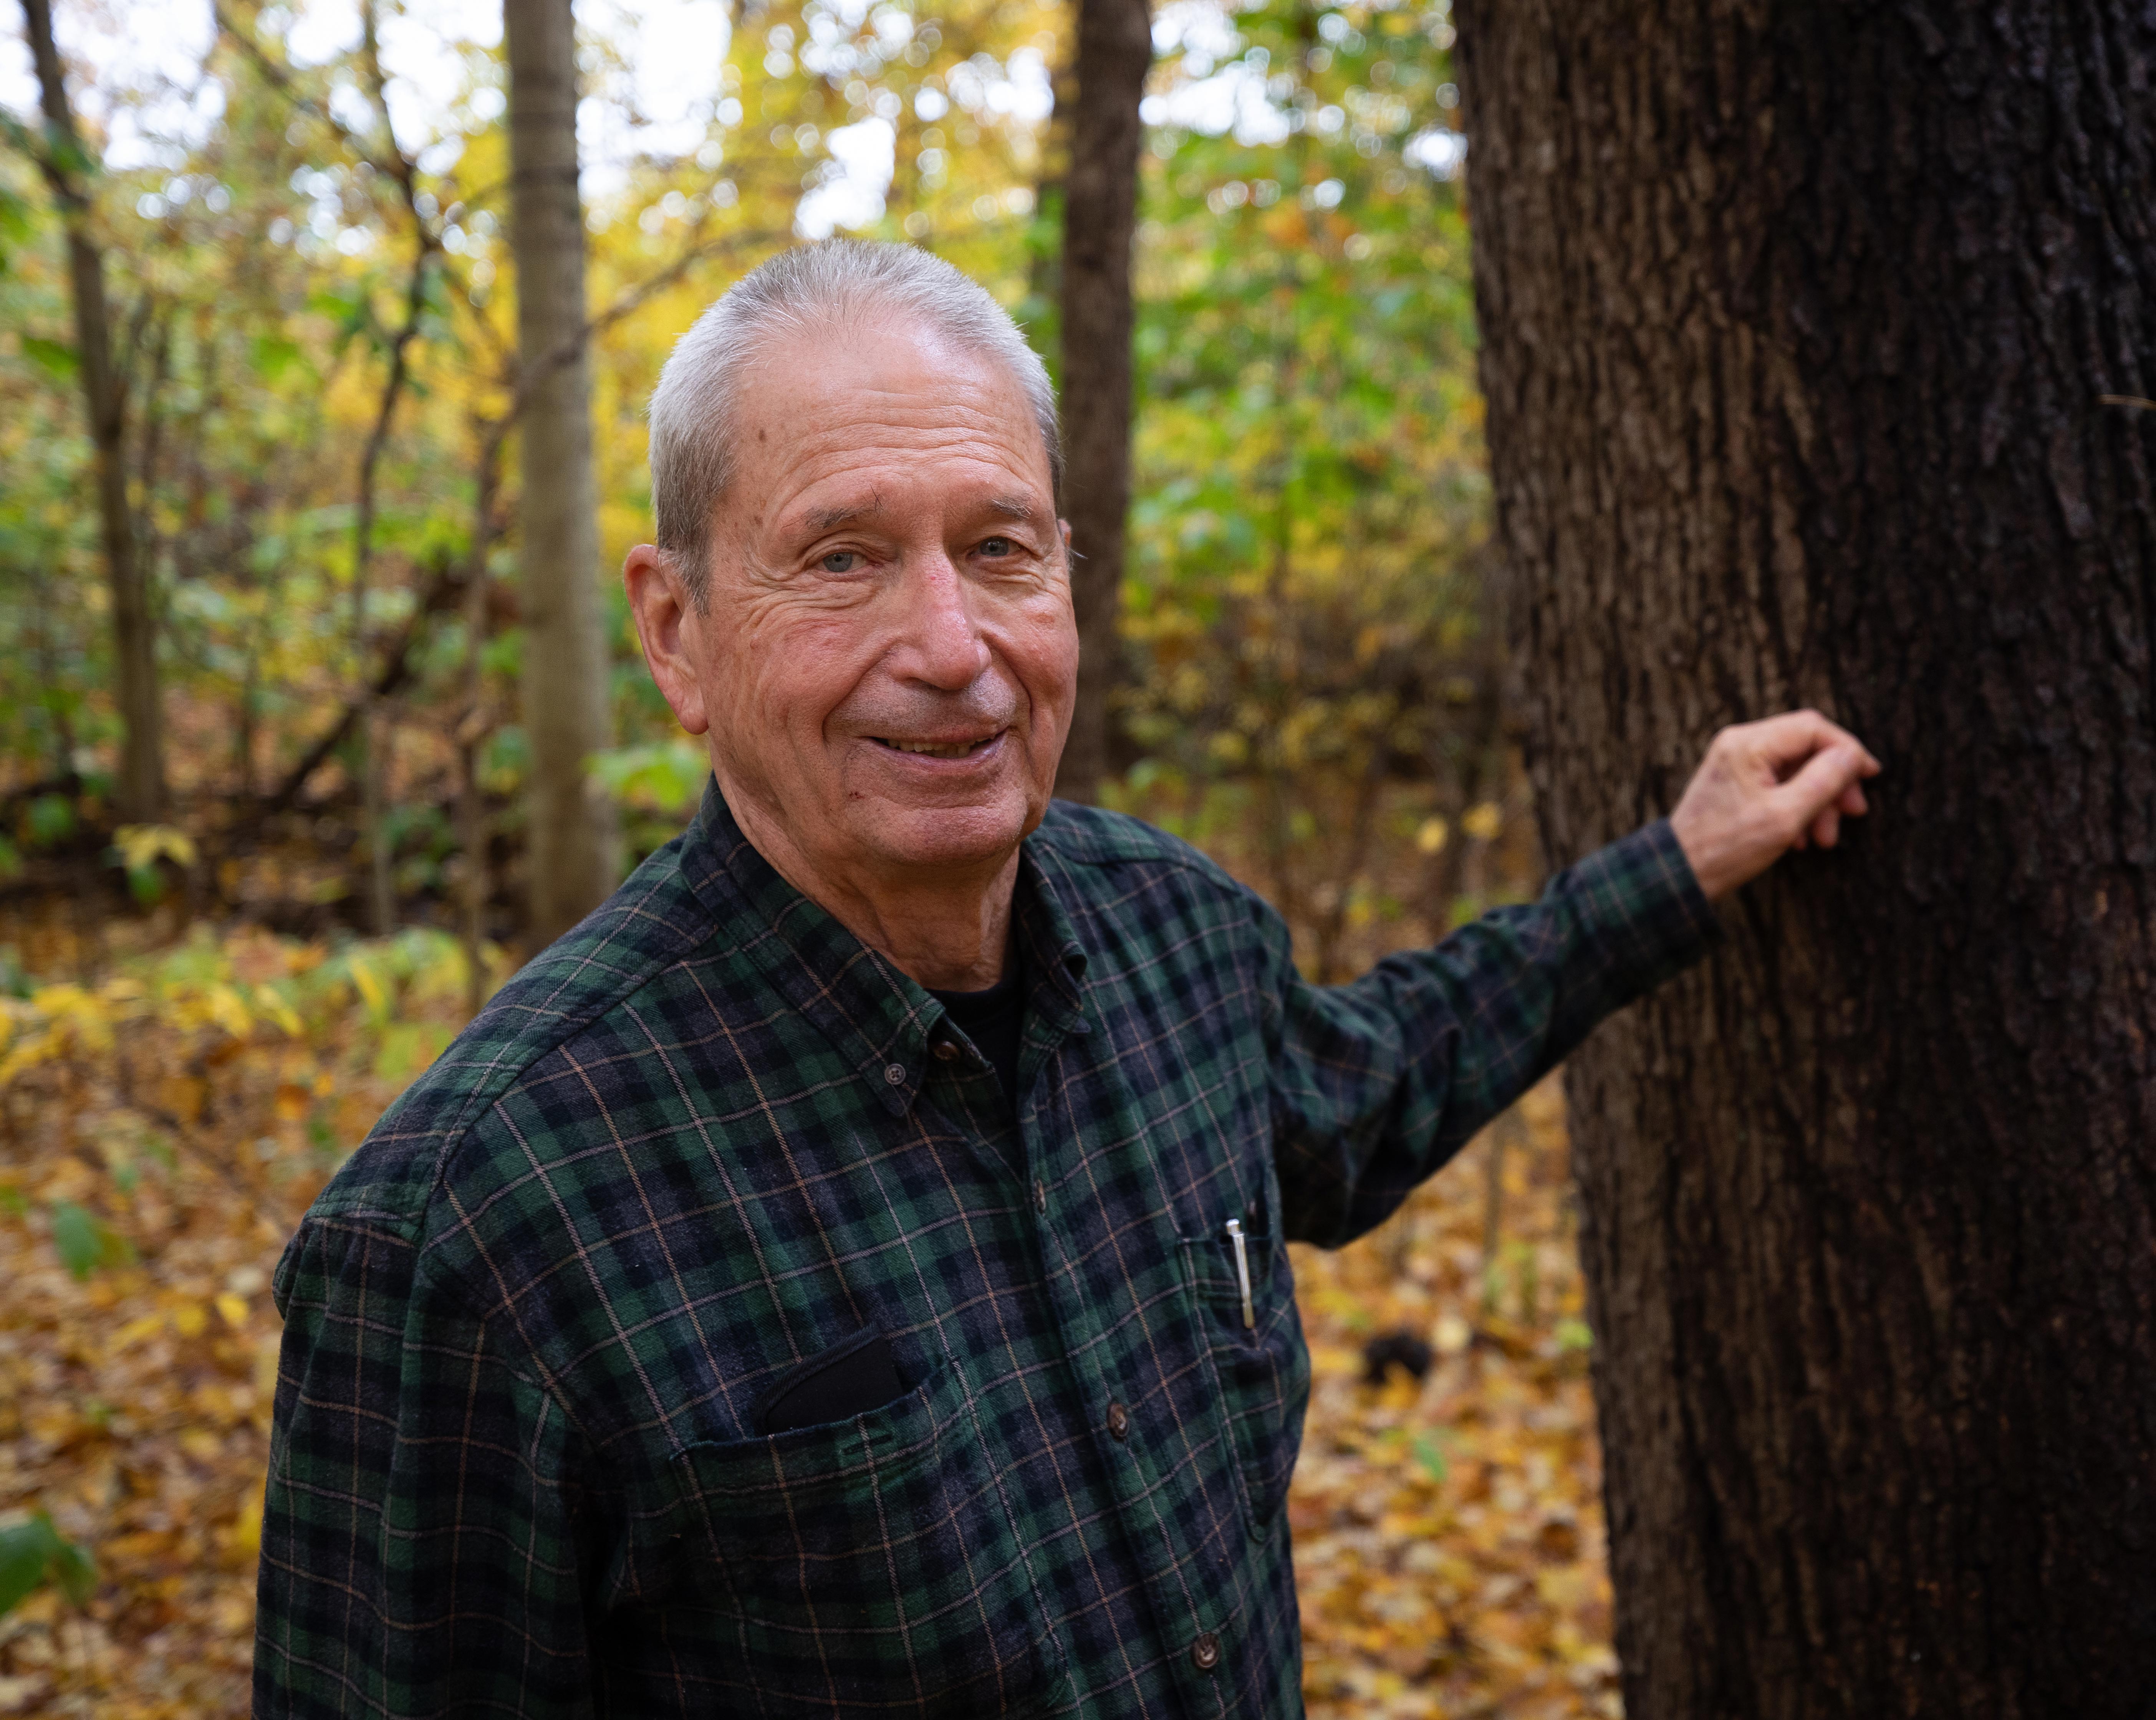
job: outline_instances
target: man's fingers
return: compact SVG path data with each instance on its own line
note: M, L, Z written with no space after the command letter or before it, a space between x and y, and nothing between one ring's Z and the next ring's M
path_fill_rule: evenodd
M1834 815L1832 830L1838 832L1839 816L1836 805L1854 788L1868 754L1853 740L1815 753L1798 773L1774 792L1798 840L1807 835L1821 846L1831 846L1835 837L1823 823L1825 815Z
M1858 760L1856 774L1866 777L1877 775L1881 768L1877 760L1851 733L1816 711L1810 709L1786 713L1744 726L1762 755L1779 770L1794 766L1820 753L1839 747L1852 749Z
M1838 841L1840 815L1836 806L1830 806L1815 819L1810 832L1814 844L1821 847L1833 847Z
M1843 739L1853 740L1817 710L1807 709L1783 713L1745 726L1760 752L1779 765L1794 764Z

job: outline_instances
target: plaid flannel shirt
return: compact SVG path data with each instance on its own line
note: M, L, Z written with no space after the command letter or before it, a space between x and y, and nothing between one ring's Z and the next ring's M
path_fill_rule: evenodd
M1029 973L1015 1134L992 1075L932 996L787 884L744 838L714 789L690 828L520 975L389 1111L312 1206L276 1274L285 1334L261 1555L254 1712L282 1716L1298 1715L1299 1624L1283 1504L1308 1395L1286 1239L1338 1246L1367 1231L1609 1012L1700 955L1717 924L1666 823L1650 826L1558 877L1537 905L1495 911L1431 950L1389 958L1353 985L1320 989L1299 977L1281 919L1194 849L1131 819L1057 803L1024 847L1014 919ZM870 1328L886 1334L902 1395L845 1420L762 1435L753 1406L787 1369ZM1249 1319L1229 1220L1244 1232Z

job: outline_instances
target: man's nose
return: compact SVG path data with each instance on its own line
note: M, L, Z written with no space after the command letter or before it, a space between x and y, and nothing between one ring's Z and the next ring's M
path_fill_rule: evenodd
M919 681L942 690L957 692L973 684L989 667L992 657L971 607L975 595L948 555L939 549L915 560L901 586L900 599L906 609L901 628L901 649L891 668L902 678Z

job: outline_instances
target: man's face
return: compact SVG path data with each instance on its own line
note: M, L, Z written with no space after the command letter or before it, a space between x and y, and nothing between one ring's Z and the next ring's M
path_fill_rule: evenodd
M827 330L773 350L752 375L737 403L736 470L714 517L707 605L680 617L681 654L695 687L661 685L691 733L709 725L714 762L731 806L770 829L821 878L850 888L1002 863L1044 814L1071 713L1078 651L1062 535L1041 435L1020 386L1001 369L901 323L851 331Z

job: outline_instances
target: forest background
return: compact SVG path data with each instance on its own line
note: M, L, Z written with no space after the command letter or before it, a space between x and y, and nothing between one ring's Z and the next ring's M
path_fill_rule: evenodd
M501 20L484 6L147 8L116 1L59 13L95 238L105 253L129 527L143 577L163 739L159 804L126 814L120 683L61 212L43 174L28 53L0 67L16 146L0 155L0 1712L241 1712L276 1327L266 1275L313 1190L530 945L516 452L519 404ZM1158 10L1140 183L1132 518L1105 798L1203 843L1282 907L1311 973L1332 980L1531 887L1539 866L1516 764L1496 630L1449 7L1180 1ZM732 15L716 3L579 11L594 427L613 743L590 761L634 861L680 827L706 771L644 675L612 569L649 528L643 403L674 337L729 283L781 245L839 230L927 244L991 286L1055 366L1072 15L1038 0L780 2ZM1545 1090L1375 1239L1298 1265L1319 1380L1294 1506L1315 1712L1614 1713L1618 1708L1560 1105ZM1368 1366L1368 1340L1399 1329L1411 1368Z

